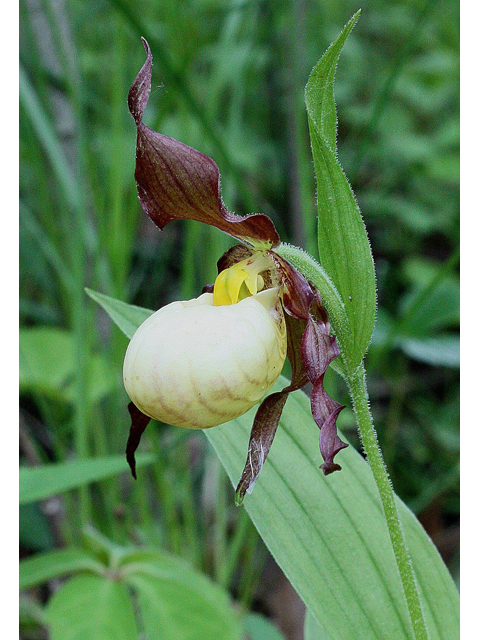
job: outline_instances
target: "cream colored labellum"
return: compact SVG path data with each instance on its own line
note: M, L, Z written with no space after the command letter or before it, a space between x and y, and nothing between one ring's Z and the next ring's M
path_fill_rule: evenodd
M123 372L125 388L132 402L147 416L172 425L196 429L216 426L244 414L267 394L280 374L285 360L287 347L285 322L277 288L262 291L235 304L215 306L212 293L206 293L193 300L174 302L162 308L147 319L134 334L126 353Z

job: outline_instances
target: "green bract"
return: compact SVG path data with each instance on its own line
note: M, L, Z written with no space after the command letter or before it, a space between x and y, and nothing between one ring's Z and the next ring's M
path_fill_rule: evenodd
M305 95L314 165L317 182L318 229L318 247L321 264L338 292L348 320L348 328L339 327L343 337L348 332L348 337L340 341L343 362L347 372L353 372L363 359L370 341L375 320L376 306L376 288L373 258L365 227L352 190L338 161L336 146L337 122L333 88L335 70L339 54L358 17L358 12L349 22L312 71L305 90Z

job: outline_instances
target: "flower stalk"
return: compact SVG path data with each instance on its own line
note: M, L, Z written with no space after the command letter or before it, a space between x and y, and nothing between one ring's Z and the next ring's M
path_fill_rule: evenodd
M428 636L412 564L408 552L395 501L395 497L377 438L368 404L368 394L363 363L361 363L355 372L347 378L350 394L353 404L361 440L365 452L376 484L379 492L390 538L401 580L416 640L428 640Z

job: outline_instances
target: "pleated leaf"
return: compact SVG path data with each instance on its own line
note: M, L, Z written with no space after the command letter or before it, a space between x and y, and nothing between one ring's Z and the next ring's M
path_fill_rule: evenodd
M352 446L342 452L342 473L324 477L319 468L321 461L318 451L318 434L310 412L309 399L301 390L291 395L285 407L277 434L266 463L252 494L245 499L245 507L270 551L320 625L325 637L331 640L390 640L394 638L413 639L410 620L378 493L369 466ZM452 579L437 550L412 512L398 498L398 508L412 559L431 640L452 640L458 637L458 594ZM205 431L234 484L241 472L253 416L252 411L231 423ZM278 388L285 384L285 380L279 380Z
M252 495L246 497L244 505L270 551L315 618L324 636L330 640L389 640L393 638L414 639L410 620L378 493L369 465L351 445L342 452L342 472L324 477L319 467L322 461L318 449L318 430L311 415L309 398L301 391L296 391L287 401L276 437ZM459 597L451 576L433 544L412 512L398 499L399 512L416 575L430 640L456 640L459 628ZM243 469L255 408L239 419L205 432L235 486ZM281 390L288 382L281 377L272 391ZM128 304L122 309L130 322L137 311L128 318Z

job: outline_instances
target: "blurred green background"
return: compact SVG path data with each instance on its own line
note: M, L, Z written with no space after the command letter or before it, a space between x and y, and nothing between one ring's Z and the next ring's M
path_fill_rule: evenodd
M154 58L152 95L143 121L156 130L176 138L213 157L220 167L224 203L235 213L265 212L272 217L283 240L304 247L315 256L315 190L303 94L309 72L352 14L361 7L362 14L341 55L335 88L339 119L338 154L364 215L376 262L379 300L377 324L366 362L374 421L395 490L419 517L458 580L459 510L459 9L457 1L294 0L290 2L197 0L191 2L135 0L20 0L20 454L23 467L122 455L130 425L120 373L127 340L85 293L86 287L153 310L176 299L194 297L216 276L216 260L234 242L216 230L195 223L173 222L161 234L140 210L134 180L135 128L126 103L128 89L145 58L140 36L148 39ZM56 499L58 474L47 476L44 494L20 508L20 550L22 558L78 542L86 527L115 544L151 545L181 555L225 588L246 608L275 619L288 637L297 638L261 586L275 570L245 511L233 507L233 490L203 435L152 423L141 449L152 453L134 484L126 470L91 484L87 473ZM27 595L22 625L23 637L44 638L41 611L51 592L51 584ZM326 382L331 396L348 405L344 383L331 373ZM353 444L358 444L352 411L343 411L340 426Z

